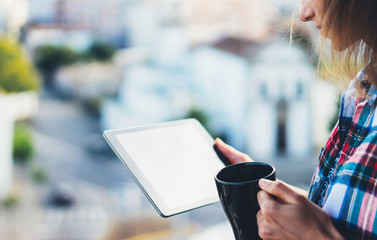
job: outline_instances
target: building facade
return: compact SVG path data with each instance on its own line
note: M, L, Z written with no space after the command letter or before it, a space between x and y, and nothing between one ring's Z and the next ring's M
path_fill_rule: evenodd
M0 200L6 198L9 194L11 190L12 185L13 169L12 148L13 130L14 126L13 119L13 115L9 106L4 96L0 95L0 107L1 111L0 124L0 133L1 131L0 138Z
M28 14L29 4L28 0L2 0L0 3L0 34L2 33L16 37L20 37L21 29L27 21L29 16Z
M305 52L294 46L289 47L288 42L284 41L277 41L261 49L255 56L255 63L252 64L251 71L252 80L249 83L249 97L248 101L249 108L248 141L248 151L256 158L264 159L280 155L286 155L298 159L311 153L313 146L313 139L312 128L313 130L312 115L313 109L311 99L311 88L316 76L314 68L307 60Z

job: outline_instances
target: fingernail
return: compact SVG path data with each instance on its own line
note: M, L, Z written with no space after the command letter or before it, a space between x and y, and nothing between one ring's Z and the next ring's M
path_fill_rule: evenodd
M272 182L270 180L264 179L260 179L259 182L259 186L262 187L266 187Z
M220 138L216 138L215 141L218 145L219 147L223 147L224 143L225 144Z

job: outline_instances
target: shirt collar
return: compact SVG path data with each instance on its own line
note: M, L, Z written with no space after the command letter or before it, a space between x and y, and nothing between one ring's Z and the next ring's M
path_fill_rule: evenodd
M366 76L363 68L358 74L356 78L356 80L360 82L360 86L363 90L367 92L365 98L366 99L368 99L368 104L371 105L376 101L377 97L377 90L376 86L375 86L368 81L366 80Z

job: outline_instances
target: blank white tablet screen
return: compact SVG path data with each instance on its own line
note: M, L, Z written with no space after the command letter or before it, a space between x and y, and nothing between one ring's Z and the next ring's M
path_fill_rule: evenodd
M146 129L142 131L132 132L117 135L117 138L148 181L170 209L178 208L190 204L217 196L217 194L214 178L215 174L224 166L218 158L212 148L196 127L188 124L169 126L170 127Z

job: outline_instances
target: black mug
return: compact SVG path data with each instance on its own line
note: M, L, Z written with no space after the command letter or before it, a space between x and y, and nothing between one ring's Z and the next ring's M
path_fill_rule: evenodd
M224 210L232 227L236 240L259 240L261 239L258 234L258 227L256 218L256 214L260 208L257 199L257 193L261 190L258 184L258 181L263 178L271 180L276 180L275 168L271 165L265 163L255 162L246 162L227 166L222 169L215 177L216 184L221 203Z

